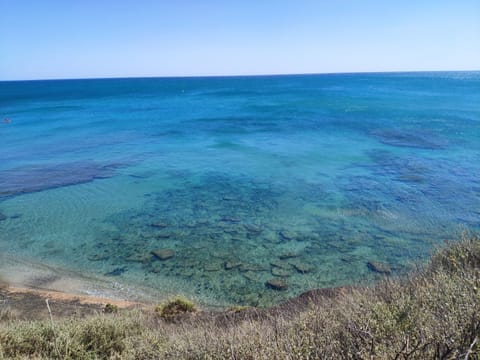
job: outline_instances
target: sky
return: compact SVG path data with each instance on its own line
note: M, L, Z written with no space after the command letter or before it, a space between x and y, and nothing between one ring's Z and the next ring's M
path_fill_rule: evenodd
M222 0L0 0L0 80L117 77L237 75L311 73L447 70L480 70L480 0Z

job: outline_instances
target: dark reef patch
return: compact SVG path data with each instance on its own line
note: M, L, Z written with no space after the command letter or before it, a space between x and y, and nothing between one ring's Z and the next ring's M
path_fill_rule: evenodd
M422 131L414 130L384 129L377 129L370 132L370 134L379 139L382 143L393 146L400 147L408 147L415 148L432 150L445 148L448 144L447 141L433 134Z
M80 162L66 163L51 165L37 165L18 167L0 172L0 198L41 191L66 186L84 183L99 179L109 178L115 175L117 169L127 165L122 163L106 164L85 161L87 162Z

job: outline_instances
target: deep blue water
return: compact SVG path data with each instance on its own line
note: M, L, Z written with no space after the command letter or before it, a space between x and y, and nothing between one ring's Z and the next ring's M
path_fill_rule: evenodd
M109 79L14 82L0 82L0 119L11 120L0 124L0 253L112 278L126 284L138 284L168 293L182 293L209 304L268 305L315 287L327 287L373 280L379 276L367 266L368 261L388 264L393 273L405 271L412 260L424 259L434 245L456 237L463 228L478 230L480 214L480 72L354 74L252 77ZM288 290L273 290L264 284L271 279L280 279L288 285ZM162 261L149 252L163 248L163 254L174 253L173 257Z

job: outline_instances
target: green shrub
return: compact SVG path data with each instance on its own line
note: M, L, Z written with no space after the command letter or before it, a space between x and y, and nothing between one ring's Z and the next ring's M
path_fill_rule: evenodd
M116 305L109 303L107 303L103 309L104 313L117 313L119 311L119 307Z
M155 310L161 317L167 320L171 320L179 315L186 313L193 313L197 311L197 309L194 303L184 298L180 297L177 297L169 301L164 304L158 305Z
M445 246L436 250L433 254L430 260L429 267L429 271L439 271L456 272L474 269L480 269L480 236L476 234L469 234L468 232L464 232L461 236L461 241L450 242Z

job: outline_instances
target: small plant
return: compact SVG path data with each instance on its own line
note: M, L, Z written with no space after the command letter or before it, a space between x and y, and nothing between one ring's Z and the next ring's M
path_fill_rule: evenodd
M438 249L433 254L430 260L430 269L434 271L441 271L456 272L463 271L466 269L476 268L480 267L480 235L463 232L460 241L447 243L447 246Z
M118 306L110 303L107 303L103 309L104 313L117 313L119 309Z
M158 305L155 310L161 317L167 320L171 320L177 316L181 314L188 313L193 313L197 311L197 309L194 303L184 298L180 297L177 297L169 301L164 304Z

